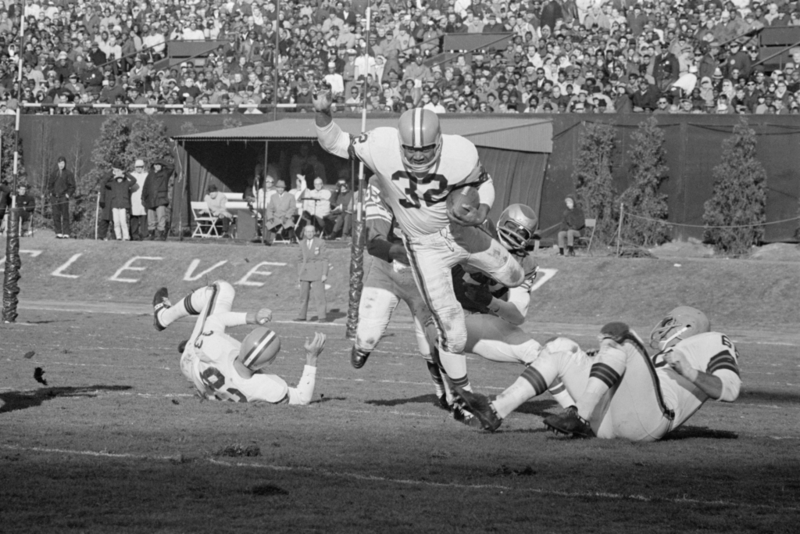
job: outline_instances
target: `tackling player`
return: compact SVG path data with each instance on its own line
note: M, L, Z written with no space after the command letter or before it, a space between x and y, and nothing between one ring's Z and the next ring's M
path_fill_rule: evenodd
M540 355L541 345L529 334L519 327L525 322L531 298L531 291L537 275L536 267L526 277L525 282L517 287L509 288L472 269L457 266L452 270L456 295L465 312L467 335L465 351L496 362L530 364ZM532 265L533 259L530 254L538 224L538 217L533 209L523 204L511 204L503 211L496 225L485 225L504 247L523 264ZM564 409L575 403L559 380L551 385L550 392ZM428 328L429 340L436 333Z
M231 312L235 289L228 282L218 281L210 285L196 290L173 305L168 301L168 288L161 288L154 294L154 327L161 332L178 319L192 315L198 317L191 337L178 348L182 353L180 364L182 373L192 383L203 398L239 402L261 402L305 405L311 401L315 384L317 360L324 347L326 334L316 333L313 340L305 342L306 363L300 380L296 388L289 387L283 379L275 375L266 374L263 369L275 359L281 347L280 339L276 333L262 326L272 320L272 312L264 307L254 313ZM225 332L226 327L245 324L259 325L240 343Z
M343 158L360 159L375 175L375 181L383 200L397 219L416 284L431 312L437 329L441 362L451 378L455 389L470 411L477 412L486 407L486 398L470 393L464 350L467 336L463 311L454 294L450 268L460 263L469 264L509 287L521 285L525 278L525 270L497 241L475 226L483 223L494 200L494 190L491 179L480 164L476 147L462 136L441 134L438 117L431 111L419 108L406 111L400 118L397 128L377 128L352 139L332 119L330 90L315 92L313 100L318 141L328 152ZM477 188L479 205L459 205L449 211L445 201L452 190L467 186Z
M710 331L710 323L702 312L694 308L682 306L671 311L650 333L650 346L661 351L651 358L638 335L622 322L609 323L601 329L599 352L591 358L573 341L567 338L558 338L546 344L539 359L529 366L518 380L495 399L485 417L493 422L483 428L494 431L506 416L528 399L544 392L555 378L561 378L570 394L577 399L577 405L563 414L546 417L545 424L548 428L576 437L620 438L635 441L652 441L660 439L686 421L710 398L731 403L738 398L741 384L736 348L726 335Z

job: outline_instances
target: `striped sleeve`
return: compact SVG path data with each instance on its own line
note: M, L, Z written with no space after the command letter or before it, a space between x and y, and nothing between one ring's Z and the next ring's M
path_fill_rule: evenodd
M718 371L727 370L732 372L739 376L738 366L735 359L731 354L729 350L726 349L718 353L711 358L707 366L706 371L709 374L714 374Z

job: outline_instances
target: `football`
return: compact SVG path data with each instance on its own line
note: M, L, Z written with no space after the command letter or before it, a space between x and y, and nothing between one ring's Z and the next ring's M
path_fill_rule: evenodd
M449 215L462 219L480 206L480 201L478 189L470 185L455 190L450 193L447 198L447 211Z

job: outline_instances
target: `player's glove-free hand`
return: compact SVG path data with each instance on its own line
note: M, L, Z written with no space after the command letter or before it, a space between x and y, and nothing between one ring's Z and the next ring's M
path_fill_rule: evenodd
M333 93L330 84L324 83L312 93L312 103L315 111L330 114L331 112L333 101Z
M264 325L272 320L272 310L265 308L261 308L256 314L256 323L260 325Z
M664 357L665 362L673 368L677 372L686 378L691 382L695 382L698 375L698 370L692 367L682 352L673 350L666 353Z

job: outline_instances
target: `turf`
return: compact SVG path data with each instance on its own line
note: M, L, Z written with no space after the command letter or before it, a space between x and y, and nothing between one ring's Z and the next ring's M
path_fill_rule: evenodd
M342 326L277 323L284 347L272 370L294 384L302 372L301 342L317 328L331 334L320 364L315 401L308 407L242 405L199 401L179 372L176 345L190 333L192 322L179 322L163 333L155 333L149 316L27 311L21 324L0 326L3 365L0 369L0 530L10 532L238 532L259 529L287 532L795 532L800 513L799 463L800 377L796 342L772 345L770 336L754 334L739 343L744 389L736 404L710 403L667 441L642 446L618 441L571 441L545 433L541 417L559 410L547 395L527 403L492 435L456 423L437 407L424 364L414 353L412 332L404 321L395 324L362 371L352 370ZM470 374L478 392L497 394L522 371L518 366L494 364L470 357ZM539 324L535 336L544 338L569 326ZM590 329L574 325L578 341L591 346ZM48 386L34 382L34 368L42 367ZM228 456L248 448L259 456Z
M646 325L654 324L664 311L679 305L692 305L707 311L716 327L723 329L757 329L763 331L781 331L800 324L800 286L797 282L799 263L757 260L683 259L619 259L600 256L558 257L544 251L537 259L541 268L557 270L556 275L535 291L529 314L531 322L601 324L610 318ZM22 255L21 301L82 301L149 305L156 287L168 286L173 294L181 294L220 278L235 284L240 304L250 306L265 306L293 313L297 312L296 247L280 246L268 247L252 244L236 246L227 241L211 240L190 240L183 242L98 242L82 240L57 240L43 232L22 240L21 249L40 251L38 256ZM349 279L349 249L345 242L330 243L329 255L332 266L328 282L327 298L335 318L343 316L347 306ZM74 278L52 275L78 253L78 258L60 273ZM118 271L134 257L144 258L130 264L135 270ZM184 280L194 260L197 266L191 271L193 280ZM111 280L115 276L137 282L131 283ZM247 275L260 264L256 274ZM200 276L221 262L225 263Z

